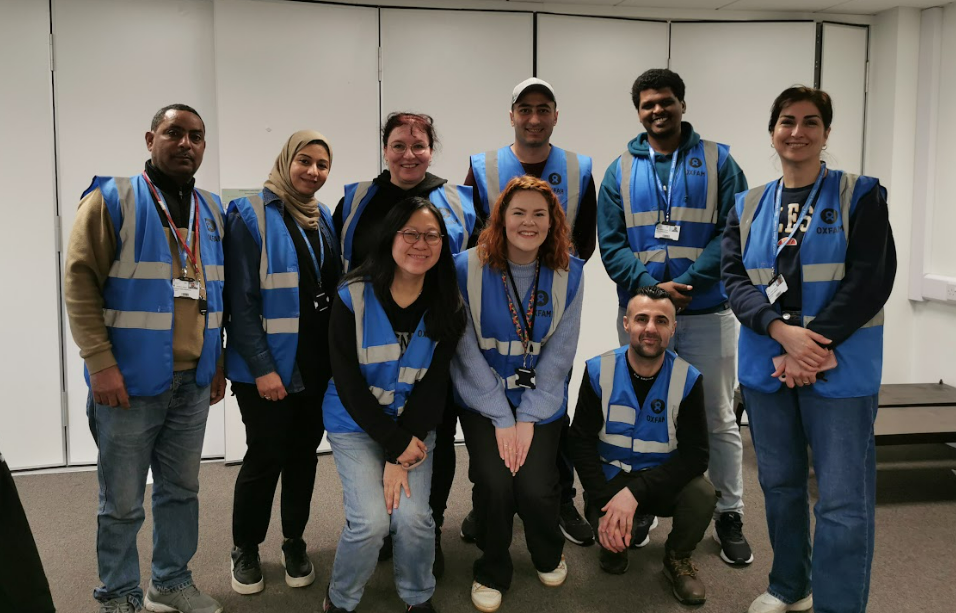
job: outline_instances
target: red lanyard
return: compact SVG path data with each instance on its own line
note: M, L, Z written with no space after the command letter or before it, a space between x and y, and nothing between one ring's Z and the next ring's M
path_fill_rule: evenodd
M523 321L519 321L519 316L509 291L509 277L516 298L518 298L517 286L511 274L510 265L508 265L508 274L501 273L506 296L514 325L526 357L530 353L535 315L540 267L540 260L536 260L535 278L526 313L522 313Z
M199 243L199 204L197 192L193 189L193 198L194 206L191 217L195 220L194 224L187 223L187 227L193 224L193 229L188 232L184 243L170 214L167 206L160 193L150 180L145 170L143 176L154 197L159 203L165 214L171 230L179 247L182 270L183 278L188 274L183 256L184 252L198 275L202 274L198 265L198 259L200 250ZM191 251L188 243L193 240L193 248Z

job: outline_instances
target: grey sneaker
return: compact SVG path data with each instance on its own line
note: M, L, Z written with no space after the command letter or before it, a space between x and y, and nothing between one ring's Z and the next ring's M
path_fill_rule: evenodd
M145 608L155 613L223 613L223 607L215 600L209 596L203 594L192 584L171 592L161 592L150 584L145 597Z
M125 598L121 599L114 599L100 604L99 613L135 613L142 609L138 609Z

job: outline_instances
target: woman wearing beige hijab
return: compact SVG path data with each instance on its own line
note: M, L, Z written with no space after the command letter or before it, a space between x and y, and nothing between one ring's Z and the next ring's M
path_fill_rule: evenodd
M316 468L316 451L323 435L322 401L331 373L328 349L328 326L331 304L341 272L340 256L329 210L313 197L325 182L331 169L332 153L328 139L318 132L306 130L294 133L285 144L260 194L232 201L228 206L225 241L226 296L231 314L227 324L226 375L231 380L246 429L247 450L236 482L233 511L232 587L240 594L254 594L264 589L258 549L266 536L278 478L282 478L281 519L283 538L281 555L289 587L306 587L314 581L314 572L302 537L309 515Z

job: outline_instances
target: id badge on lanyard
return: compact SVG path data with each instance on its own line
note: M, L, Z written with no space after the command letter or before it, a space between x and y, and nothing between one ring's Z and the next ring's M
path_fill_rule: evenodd
M680 236L680 226L670 221L671 199L671 185L676 174L678 156L678 152L674 152L672 157L670 173L668 177L667 185L664 185L661 180L656 168L656 154L653 149L649 146L649 154L651 165L651 171L654 177L659 196L663 199L665 210L664 221L658 223L655 227L654 238L673 241L678 241Z
M528 363L533 343L533 331L536 312L536 307L540 269L540 259L536 264L535 277L528 308L529 314L521 310L519 322L519 314L511 298L506 282L505 287L505 293L516 330L524 351L522 366L515 368L515 385L527 389L536 389L535 379L536 375L533 364ZM520 300L516 284L509 263L507 272L515 298Z
M317 258L312 245L306 234L305 230L294 221L304 241L310 256L316 276L317 288L313 297L313 303L314 307L317 312L323 312L329 309L331 301L322 286L321 273L321 265L324 264L324 241L322 236L321 225L317 230L319 236L321 264Z
M775 231L771 233L775 248L771 279L766 288L766 292L769 303L773 304L789 289L786 281L782 274L777 272L777 262L780 254L793 238L807 215L810 207L815 200L822 185L823 178L826 174L826 164L821 161L821 167L817 178L801 210L793 229L785 240L781 241ZM782 209L782 201L783 179L781 178L778 182L775 194L775 204L776 218L773 225L777 225Z

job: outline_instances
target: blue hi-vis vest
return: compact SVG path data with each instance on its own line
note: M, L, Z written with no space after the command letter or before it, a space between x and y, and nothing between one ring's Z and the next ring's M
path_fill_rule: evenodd
M452 186L445 184L429 192L426 197L436 206L443 216L450 248L453 254L459 253L467 244L476 222L472 188L467 186ZM379 188L371 181L346 185L342 211L341 251L343 262L343 272L348 273L351 268L353 237L363 211Z
M234 200L229 205L229 209L236 208L260 250L259 278L262 303L262 325L267 337L267 343L279 376L286 387L290 385L297 351L299 322L299 264L294 244L283 219L277 200L265 206L262 192L255 196ZM228 340L232 328L227 322L227 343L225 359L225 375L232 381L254 383L255 379L246 362ZM329 231L329 236L334 236L331 216L325 206L319 203L321 222Z
M813 214L800 246L802 302L802 325L807 326L829 302L843 279L850 219L860 199L879 183L874 178L830 170L823 181ZM818 380L811 389L821 396L835 398L863 397L878 393L882 374L883 324L884 317L882 309L873 319L860 328L834 350L838 366L825 374L827 381ZM777 181L736 195L736 210L739 217L743 262L752 283L764 294L771 279L778 236L779 212L774 203ZM774 371L771 359L785 352L780 345L768 336L758 334L745 326L741 326L739 340L738 376L741 384L765 393L774 393L782 383L769 375ZM778 301L773 307L779 312L781 307ZM799 280L787 279L791 286Z
M526 388L517 385L515 369L524 365L524 350L511 315L501 273L492 269L490 265L482 265L477 250L473 248L456 256L455 261L460 289L473 323L479 347L487 362L502 383L509 401L517 407ZM555 271L542 265L540 274L534 326L528 366L533 366L537 363L543 347L557 328L567 307L572 301L580 288L584 261L571 256L569 271ZM560 418L567 412L568 384L565 380L563 404L553 416L538 423L545 424ZM530 296L526 294L515 308L526 309ZM459 398L455 399L463 406ZM464 407L473 410L477 408Z
M610 480L622 470L626 472L639 471L663 464L677 452L677 421L681 402L687 397L700 375L698 370L669 350L665 351L662 367L642 406L637 399L626 361L627 345L590 359L586 363L592 388L601 399L604 423L599 435L598 449L606 479Z
M635 156L627 151L615 162L629 244L634 254L644 265L651 276L660 281L679 277L695 262L709 242L713 239L719 212L719 191L718 170L723 167L729 154L729 146L701 139L691 150L675 152L679 160L674 176L670 178L670 222L680 226L680 238L676 241L655 237L655 229L658 223L663 222L665 205L658 189L656 167L649 156ZM703 291L694 290L688 310L708 309L727 301L722 281ZM626 287L618 286L619 304L625 307L631 295Z
M552 190L558 198L567 217L569 226L573 229L581 202L585 195L592 172L592 158L553 146L551 150L541 177L549 183ZM510 180L526 174L522 165L512 151L510 145L497 150L471 155L471 164L477 187L482 200L485 216L489 215L501 192Z
M374 293L371 283L356 281L338 288L339 297L354 314L356 326L356 343L360 370L373 394L386 414L396 419L402 414L407 398L417 382L424 378L431 363L437 343L426 335L424 315L413 334L403 354L387 315ZM363 432L343 405L334 381L329 382L322 407L325 429L329 432Z
M181 270L178 251L174 256L171 252L166 232L147 183L141 174L131 177L95 177L83 197L97 189L101 191L113 226L116 242L116 254L103 290L103 314L113 352L130 396L154 396L169 390L173 376L173 328L174 304L172 280ZM196 382L200 387L210 384L215 374L221 349L221 331L223 308L223 213L219 196L199 189L199 246L206 291L207 309L202 351L196 370ZM88 385L90 373L84 368Z

